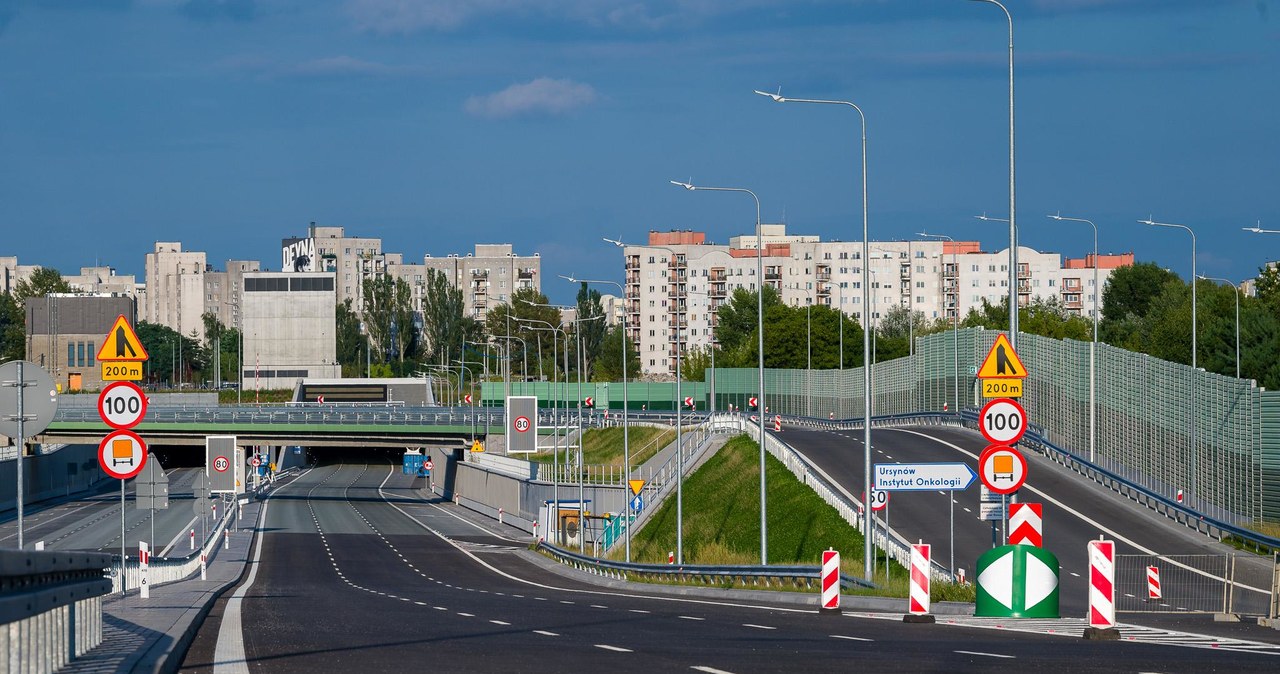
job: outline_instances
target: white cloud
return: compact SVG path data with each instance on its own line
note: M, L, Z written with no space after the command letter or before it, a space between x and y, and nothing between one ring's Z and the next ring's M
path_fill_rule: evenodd
M757 7L785 6L798 0L346 0L346 11L359 29L380 33L410 33L422 30L449 31L472 22L495 16L547 18L595 26L613 26L651 30L682 22L691 22ZM806 0L810 2L826 2L831 0Z
M216 64L217 68L240 72L267 79L282 78L362 77L383 76L410 76L424 74L425 68L410 66L395 66L345 55L330 56L300 61L281 61L253 54L242 54L224 58Z
M470 97L465 104L466 111L479 117L502 118L531 115L560 115L590 104L598 99L596 91L589 85L566 79L538 78L527 83L511 85L505 89L488 95Z

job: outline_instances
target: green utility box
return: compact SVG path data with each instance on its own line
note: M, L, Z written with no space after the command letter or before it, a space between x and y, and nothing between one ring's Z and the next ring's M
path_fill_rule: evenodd
M1007 545L995 548L983 554L977 562L975 615L981 617L1039 618L1059 618L1059 561L1051 551L1028 545Z

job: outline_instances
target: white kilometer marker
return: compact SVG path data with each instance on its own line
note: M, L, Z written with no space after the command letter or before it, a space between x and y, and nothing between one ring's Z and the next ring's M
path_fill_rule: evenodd
M959 650L955 650L954 653L998 658L1009 659L1015 659L1015 656L1000 654Z
M628 649L609 645L601 644L595 644L595 647L615 652L627 653L634 652L630 649Z
M772 630L776 629L775 627L759 625L755 624L743 624L744 627L754 628L757 629Z
M490 620L489 622L493 624L504 626L510 626L510 623L498 620Z
M680 619L699 621L704 621L705 619L706 618L687 616L679 616Z
M541 630L535 630L534 633L545 636L556 637L561 635L553 632Z
M872 642L872 639L852 636L842 635L828 635L832 638L846 640L865 642Z
M692 666L691 669L709 674L733 674L725 670L718 669L707 666Z

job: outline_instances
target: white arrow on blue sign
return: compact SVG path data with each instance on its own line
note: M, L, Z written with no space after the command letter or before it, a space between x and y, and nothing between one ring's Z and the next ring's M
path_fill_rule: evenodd
M964 490L978 478L976 472L965 463L933 463L905 464L901 463L877 464L873 465L874 489L884 491L923 491L936 490L945 491Z
M631 500L630 505L633 510L638 512L642 510L644 506L643 498L639 495L637 495Z

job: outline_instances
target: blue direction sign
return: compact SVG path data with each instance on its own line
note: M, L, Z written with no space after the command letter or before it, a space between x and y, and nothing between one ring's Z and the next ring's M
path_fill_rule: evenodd
M899 463L877 464L873 465L874 489L882 491L925 491L936 490L945 491L964 490L977 479L977 473L965 463L930 463L908 464Z
M644 501L640 495L636 495L630 502L631 509L638 512L642 510L644 506Z

